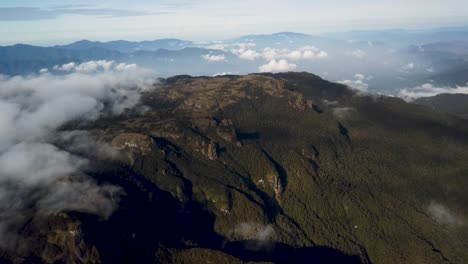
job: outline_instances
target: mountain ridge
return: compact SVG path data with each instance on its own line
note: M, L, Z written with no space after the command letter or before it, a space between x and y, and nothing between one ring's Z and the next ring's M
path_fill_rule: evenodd
M67 254L80 251L89 263L123 263L127 261L173 263L208 261L232 263L253 262L286 263L334 262L359 263L436 263L463 262L468 259L465 249L468 242L468 233L464 224L468 215L466 189L461 183L466 171L468 121L434 112L425 106L409 104L398 98L362 95L343 85L326 81L314 74L289 72L276 74L255 74L239 76L202 77L178 76L161 80L154 89L142 94L141 109L129 110L121 116L98 119L92 122L75 123L62 127L64 131L88 131L98 142L110 144L120 155L114 157L93 159L91 174L99 181L120 185L127 194L121 198L120 208L107 222L72 212L66 212L67 217L55 214L31 221L23 229L33 240L18 243L36 243L29 251L19 248L0 256L9 259L13 256L19 260L34 256L40 262L63 261ZM43 239L40 234L49 230L49 238ZM57 143L62 148L67 149L67 143ZM437 214L441 210L452 218Z

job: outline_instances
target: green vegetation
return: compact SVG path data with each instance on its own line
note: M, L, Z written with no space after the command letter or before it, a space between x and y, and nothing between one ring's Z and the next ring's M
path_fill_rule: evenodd
M118 159L97 161L94 173L97 179L123 186L127 194L122 199L121 209L107 222L77 215L72 218L86 226L82 238L87 247L78 247L84 258L75 263L98 262L117 263L132 259L134 263L225 263L262 262L299 263L327 262L400 263L468 263L468 207L468 187L465 183L468 171L468 122L393 98L356 95L344 86L328 82L308 73L273 74L208 78L176 77L165 80L160 88L144 94L142 104L151 108L146 112L136 110L114 119L103 119L77 126L96 134L103 142L112 142L122 155ZM37 242L69 247L69 243L59 234L68 230L58 225L50 225L47 241ZM53 263L55 258L33 251L43 262ZM120 250L108 250L112 245Z

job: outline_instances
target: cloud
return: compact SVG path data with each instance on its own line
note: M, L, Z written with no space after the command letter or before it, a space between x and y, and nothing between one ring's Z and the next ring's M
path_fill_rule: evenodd
M231 44L231 46L240 48L241 49L247 49L252 48L256 46L256 44L252 42L239 42Z
M224 54L217 55L205 54L207 55L202 55L202 58L207 61L211 62L215 62L226 61L226 58Z
M261 56L261 54L260 54L254 50L250 49L247 50L241 49L237 50L234 50L233 53L237 55L241 59L250 60L254 60Z
M357 110L351 107L336 107L338 108L333 108L333 115L339 119L346 119L350 117L352 113L356 111Z
M227 47L227 45L220 43L216 44L213 44L206 47L206 48L216 50L220 50L225 51Z
M54 146L46 143L36 143L22 142L11 147L0 156L1 176L1 180L5 180L18 182L22 184L28 185L49 184L53 181L62 176L71 174L86 165L86 160L81 159L61 150Z
M258 58L262 58L268 61L285 59L286 60L297 61L301 60L324 59L328 58L328 53L317 48L313 46L305 46L299 49L295 50L274 48L269 47L265 48L261 51L257 51L252 48L256 46L254 43L236 43L241 48L233 49L230 51L241 59L250 60L254 60Z
M405 71L410 71L414 70L416 66L415 67L415 63L411 62L407 64L403 66L402 65L402 69Z
M247 240L246 247L252 250L260 250L271 249L274 244L273 238L276 234L275 230L272 225L263 225L259 223L248 223L244 222L236 225L234 229L230 231L231 235L238 239L243 240Z
M98 185L93 181L89 180L85 181L78 181L60 180L53 189L38 202L38 209L42 211L56 212L65 211L75 211L93 214L97 214L106 219L116 210L119 198L122 194L121 188L113 185L103 184L105 185Z
M296 69L298 65L294 64L290 64L287 60L282 59L278 61L274 59L267 64L260 66L259 69L260 72L281 72L292 71Z
M151 14L143 11L126 10L122 9L102 8L92 8L86 7L76 8L76 6L70 6L66 7L58 7L50 9L46 9L31 7L6 7L0 8L0 21L17 21L40 20L54 19L60 16L65 15L82 15L93 16L112 17L135 16L139 16L148 15Z
M232 75L235 73L231 72L223 72L219 73L216 73L212 76L214 77L219 76Z
M446 87L436 87L429 83L427 83L420 86L408 89L403 89L399 92L398 96L407 101L412 101L418 98L425 97L429 97L434 96L440 94L468 94L468 86Z
M136 64L132 64L120 63L118 64L113 61L101 60L95 61L90 61L79 64L72 62L67 63L62 65L55 65L51 70L66 72L94 73L98 72L121 71L133 70L136 69ZM45 73L49 71L49 69L45 68L41 69L41 73Z
M337 101L330 101L326 99L322 100L322 101L326 106L330 106L337 105L340 103Z
M358 58L362 58L367 56L367 53L364 51L360 49L358 49L353 51L349 54L352 56Z
M60 66L59 65L55 65L53 68L54 70L63 71L72 71L76 66L75 62L69 62L71 63L64 64Z
M137 66L136 64L128 64L124 63L120 63L115 66L115 70L120 71L125 71L134 70L138 67Z
M440 224L446 225L457 226L463 225L463 221L461 219L445 206L437 202L433 201L432 200L427 208L427 211L434 220Z
M319 49L313 46L305 46L297 50L270 48L268 47L264 49L261 55L265 60L284 59L295 61L301 60L320 59L325 59L329 56L327 52L319 50Z
M242 53L256 46L256 44L251 42L245 42L228 43L224 43L220 41L215 43L209 44L206 48L210 49L226 51L231 51L233 54Z
M94 152L101 157L107 157L113 153L103 144L98 144L88 135L79 131L57 131L69 122L87 122L103 116L119 115L138 104L142 91L153 88L154 80L150 71L136 67L119 67L110 61L92 61L79 64L73 62L55 67L66 72L58 75L46 71L39 75L27 76L0 76L0 247L15 235L15 226L20 226L33 216L26 209L34 208L35 213L45 213L71 210L94 214L107 219L116 208L122 191L119 187L99 184L83 172L90 166L89 153Z
M369 87L368 83L366 81L371 79L371 77L366 77L365 75L361 74L355 74L355 79L353 80L347 80L339 81L339 83L346 85L351 88L358 91L363 92L367 92Z

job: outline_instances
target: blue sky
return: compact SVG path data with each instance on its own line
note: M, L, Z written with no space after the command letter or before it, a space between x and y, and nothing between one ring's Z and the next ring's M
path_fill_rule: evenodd
M102 40L123 39L134 40L153 39L165 37L174 37L199 41L228 38L245 34L291 31L307 33L315 33L361 29L405 28L427 28L431 27L468 25L468 0L332 0L323 1L311 0L254 0L242 1L212 0L134 0L130 1L116 0L76 0L0 0L0 46L19 42L43 45L66 43L81 39Z

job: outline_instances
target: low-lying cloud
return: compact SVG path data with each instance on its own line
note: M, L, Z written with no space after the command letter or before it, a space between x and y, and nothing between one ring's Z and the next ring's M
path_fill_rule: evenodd
M256 59L261 58L267 61L278 60L286 60L297 61L304 60L325 59L329 57L328 53L313 46L305 46L301 48L295 50L287 49L273 48L267 47L260 51L253 49L254 46L246 45L239 48L231 49L231 52L236 55L241 59L254 61Z
M91 73L101 72L118 71L125 71L134 69L138 66L136 64L116 63L114 61L98 60L96 61L90 61L78 64L74 62L70 62L62 65L55 65L52 70L62 72L70 72ZM39 71L39 73L48 73L50 70L46 68L44 68Z
M337 108L333 108L332 112L335 117L339 119L346 119L350 117L351 117L352 113L356 111L356 109L351 107L335 107Z
M260 66L259 69L260 72L281 72L292 71L296 69L298 65L290 63L286 60L282 59L277 61L278 60L273 59L267 64Z
M0 21L19 21L42 20L54 19L60 16L65 15L84 15L89 16L112 17L138 16L149 15L150 13L142 11L136 11L120 9L104 8L75 7L69 6L65 6L65 7L46 9L31 7L4 7L0 8Z
M235 50L232 52L240 58L240 59L249 60L254 60L262 56L261 54L254 50L250 49L244 50L246 49L237 49L239 50Z
M347 80L339 81L339 83L346 85L352 89L356 90L360 92L367 92L369 87L367 81L371 79L371 77L366 77L365 75L361 74L355 74L354 79L355 80Z
M398 96L407 101L413 101L416 99L424 97L430 97L435 96L439 94L468 94L468 86L446 87L435 87L433 84L427 83L420 86L414 87L415 88L404 89L399 92Z
M431 201L428 207L427 206L427 211L429 214L433 219L434 220L440 224L444 225L455 226L459 226L463 225L463 221L454 213L447 207L435 201Z
M207 61L211 62L215 62L226 61L226 58L224 54L217 55L207 54L206 55L202 55L202 58Z
M363 58L367 56L367 53L364 51L360 49L356 49L358 50L355 50L351 52L350 53L351 56L358 58Z
M150 71L126 64L118 64L111 61L92 61L79 64L72 62L55 67L51 70L65 72L58 75L45 71L35 76L0 76L0 238L11 239L15 234L14 225L35 216L26 214L27 209L33 207L36 213L43 213L69 210L95 214L107 219L116 207L122 192L119 187L99 184L83 172L89 165L89 159L76 153L96 152L101 153L106 151L104 146L96 143L82 131L57 131L70 121L83 122L92 121L104 115L119 115L136 106L140 99L141 91L154 88L154 80ZM6 246L7 241L0 239L0 246Z
M279 59L286 59L294 61L304 60L317 59L324 59L328 57L328 53L317 48L313 46L306 46L296 50L283 49L269 48L264 48L262 55L266 60Z
M250 223L244 222L236 225L234 229L230 231L231 235L236 239L244 240L248 242L246 242L246 247L252 250L261 250L270 249L274 244L274 238L276 234L275 230L272 225L263 225L259 223Z

